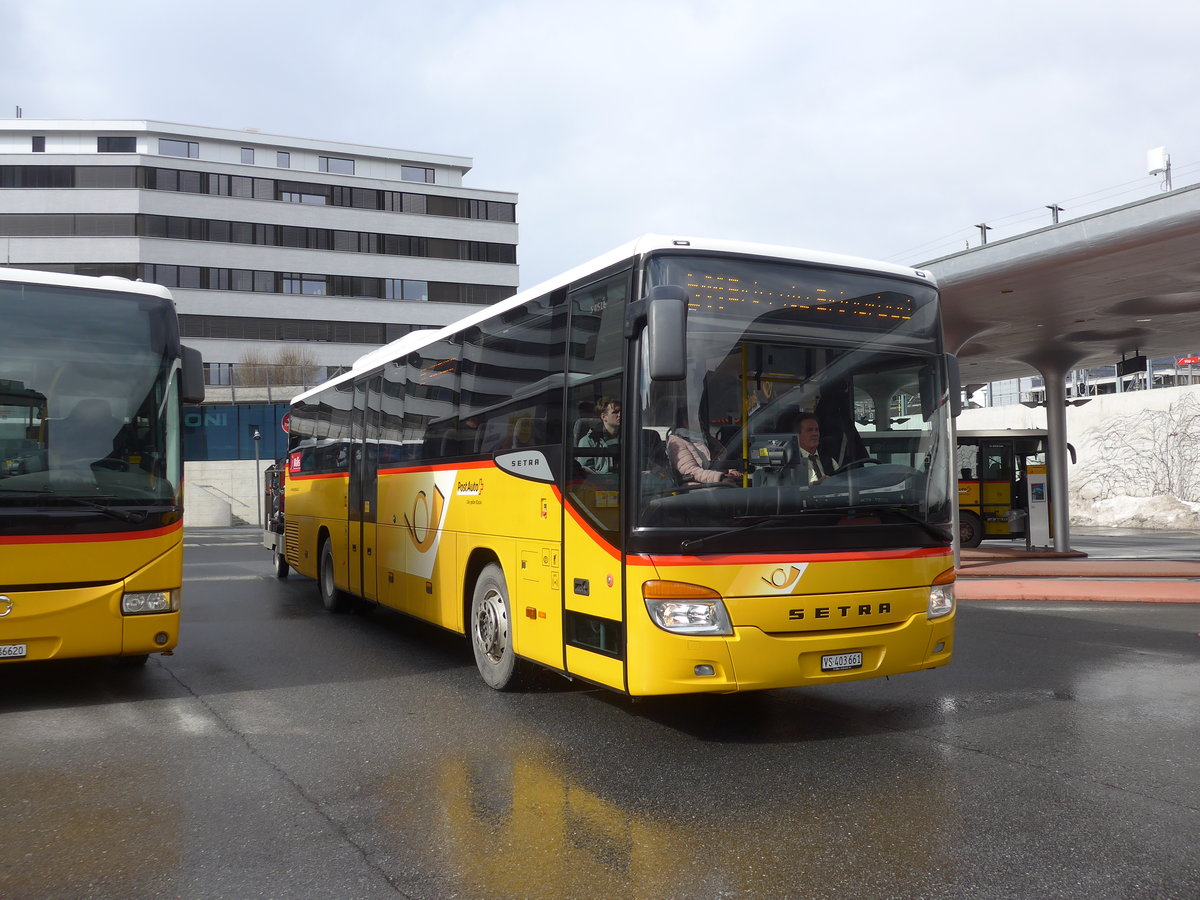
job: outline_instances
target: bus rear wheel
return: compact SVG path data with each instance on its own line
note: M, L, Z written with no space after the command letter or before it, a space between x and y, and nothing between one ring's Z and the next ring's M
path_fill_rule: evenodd
M497 691L514 690L521 686L522 667L513 650L510 605L503 572L497 564L488 564L479 574L473 591L468 629L478 670L486 683Z
M323 606L330 612L339 613L349 610L349 599L347 595L336 587L336 583L334 575L334 560L331 541L327 540L322 543L319 557L318 586Z
M979 547L984 535L984 528L982 520L974 512L960 510L959 519L960 546L968 548Z

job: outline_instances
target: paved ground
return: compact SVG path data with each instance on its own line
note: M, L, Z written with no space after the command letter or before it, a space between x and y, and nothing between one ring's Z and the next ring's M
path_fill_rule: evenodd
M741 695L649 698L637 701L547 674L531 691L500 694L482 684L466 639L384 610L344 615L326 613L310 578L277 579L253 532L187 530L182 642L174 654L129 671L102 660L0 665L0 899L126 900L260 898L276 900L721 900L870 898L874 900L1189 900L1200 898L1200 753L1200 606L1184 604L971 602L960 605L952 665L901 677Z
M1200 603L1200 536L1189 532L1157 532L1123 529L1083 528L1072 532L1072 546L1080 548L1066 555L1042 550L1027 551L1017 542L991 542L961 552L957 593L962 600L987 600L1136 601Z

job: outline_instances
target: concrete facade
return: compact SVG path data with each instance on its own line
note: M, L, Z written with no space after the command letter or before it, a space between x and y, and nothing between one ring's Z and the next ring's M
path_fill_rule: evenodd
M224 461L194 461L185 463L185 527L199 527L261 524L263 473L271 464L272 460L262 460L256 465L255 460L228 460Z

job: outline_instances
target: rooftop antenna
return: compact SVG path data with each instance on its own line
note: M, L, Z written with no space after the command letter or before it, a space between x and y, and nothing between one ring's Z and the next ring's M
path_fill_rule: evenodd
M981 223L974 226L980 230L981 245L987 245L987 232L992 230L991 226L986 225L986 223Z
M1153 175L1164 174L1164 180L1160 189L1168 192L1172 189L1170 156L1165 147L1148 150L1147 157L1148 174Z
M1051 211L1053 224L1058 225L1060 222L1060 213L1066 210L1058 204L1054 203L1045 207Z
M23 117L22 116L23 112L21 106L16 106L16 112L15 117L19 119Z

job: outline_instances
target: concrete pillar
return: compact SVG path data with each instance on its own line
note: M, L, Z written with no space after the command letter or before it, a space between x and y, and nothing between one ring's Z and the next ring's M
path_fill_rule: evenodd
M1051 521L1053 532L1053 546L1055 551L1065 552L1070 550L1068 454L1067 445L1065 369L1054 366L1047 366L1040 369L1045 381L1048 442L1048 478L1052 500Z

